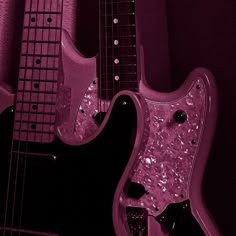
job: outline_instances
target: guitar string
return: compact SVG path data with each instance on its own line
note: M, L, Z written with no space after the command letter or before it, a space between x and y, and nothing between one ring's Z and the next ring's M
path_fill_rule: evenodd
M107 37L108 35L107 28L108 30L107 26L108 22L107 21L107 0L105 0L105 10L104 15L105 19L105 23L103 27L103 31L105 34L105 66L106 70L105 77L105 90L106 88L105 94L106 92L105 99L108 100L109 100L108 90L107 86L109 86L108 83L109 79L108 68L108 56L107 58L108 52L108 37ZM108 111L105 109L107 109L106 107L106 103L104 103L104 111ZM102 35L101 36L102 38ZM103 46L104 48L104 45Z
M25 190L24 182L25 182L27 162L27 155L25 154L24 156L23 169L23 170L22 189L20 203L20 207L19 224L19 229L22 225L23 207L23 202ZM32 13L32 8L33 4L31 0L31 4L29 18L28 17L29 26L31 26L32 20L31 22L32 16L31 11ZM31 90L32 92L32 81L34 77L33 73L34 71L33 69L32 72L32 78L30 80L30 84ZM28 146L26 141L26 153L28 152ZM27 131L27 136L26 140L28 140L29 135ZM37 13L36 15L36 24L37 22ZM19 231L18 235L20 236L21 234ZM31 99L31 92L30 93L30 101ZM36 36L36 29L35 31L35 38ZM34 51L35 49L35 43L34 45ZM27 57L26 62L28 59L28 54ZM30 32L30 29L27 30ZM34 54L34 52L31 53ZM28 125L29 127L29 122ZM38 9L38 6L37 7ZM33 58L34 60L34 57Z
M14 195L13 206L12 210L13 208L12 220L12 224L13 226L14 217L15 201L17 180L17 178L16 178L15 183L15 190ZM23 188L21 202L21 207L20 214L22 217L23 201L24 189L24 185L23 183ZM19 163L20 157L19 159L20 155L19 157L20 154L18 154L16 170L16 176L17 177L18 173ZM24 168L23 181L24 183L25 179L25 168ZM25 163L24 167L27 165L26 164L26 154L25 156ZM35 31L35 40L36 38L36 29ZM31 81L31 90L32 88L32 79ZM20 218L20 226L21 224L21 216ZM28 51L28 44L27 46L27 53ZM34 46L34 53L35 51L35 44ZM26 140L28 138L28 134L27 132L27 136ZM42 50L42 44L41 46L41 52ZM28 32L28 37L29 35L29 30ZM27 59L26 61L26 66L27 64ZM10 173L12 171L9 171L9 175ZM31 19L31 14L30 17L29 19ZM9 205L7 204L6 204L7 207ZM31 1L31 5L32 7L32 3ZM24 87L25 89L25 85L24 83ZM25 149L28 149L28 145L27 148ZM37 8L38 10L38 5ZM21 125L20 128L21 130ZM19 149L20 151L20 146ZM8 201L6 202L8 203ZM44 20L43 21L44 23ZM29 37L28 38L29 40ZM28 56L28 53L27 54ZM20 145L20 142L19 143ZM27 153L27 150L26 151ZM8 197L7 198L8 200ZM20 235L20 232L19 233Z
M23 175L21 183L22 184L22 188L20 201L19 210L20 208L19 217L19 222L18 227L20 228L22 224L23 206L23 201L25 189L25 183L27 160L28 147L29 133L30 123L27 123L26 136L25 148L24 153L22 156L23 162ZM34 76L35 71L32 68L30 81L27 81L24 85L24 91L27 91L27 88L26 83L30 84L31 89L29 93L29 99L31 102L32 98L32 83ZM30 61L31 64L32 62L32 67L34 67L33 61L35 60L34 56L36 45L34 42L33 47L33 59L32 57L31 60L27 60L31 58L29 57L28 56L28 52L30 51L27 51L26 62L25 61L27 67L26 72L28 69L28 61ZM14 223L14 218L15 202L15 198L17 191L17 185L18 177L15 182L14 199L13 211L12 218L12 226ZM33 1L31 0L30 3L30 13L28 19L28 23L30 27L32 22L31 20L32 18L32 13L31 15L33 5ZM32 32L32 31L29 27L28 32L29 32L28 37L28 41L30 38L30 32ZM36 18L35 23L36 21L36 26L34 27L37 27L37 19L38 17L37 12L36 14ZM34 37L36 40L36 32L37 30L35 28ZM37 10L36 12L38 11L39 3L37 0ZM19 154L19 156L17 160L17 162L19 162L21 158ZM30 118L30 113L27 113L28 118ZM18 172L19 164L18 166L17 164L17 174ZM19 230L18 235L20 236L21 232ZM24 106L25 102L24 104L23 102L23 108ZM20 151L22 150L17 150ZM19 180L20 182L20 177Z
M23 166L23 170L22 187L21 197L20 204L19 209L20 207L19 224L18 228L22 227L23 216L23 212L25 188L26 171L27 165L27 154L26 154L25 154ZM39 1L37 1L37 7L35 19L33 22L31 21L32 17L32 14L31 14L33 10L32 8L33 4L31 4L29 19L29 25L30 25L35 22L35 27L39 26L38 25L38 19ZM30 101L33 101L32 97L33 83L34 78L36 78L35 75L35 69L32 69L31 77L30 82L30 93L29 91L30 97ZM33 46L32 55L33 55L31 59L32 63L32 67L36 67L34 65L35 62L36 44L34 41ZM28 143L29 136L30 122L28 122L27 136L26 140L26 149L25 147L26 153L28 153L29 150ZM31 136L32 140L34 140L36 136L36 133L32 131ZM34 36L34 40L36 40L37 32L37 28L35 28ZM30 103L29 107L27 108L31 109L32 104ZM21 231L17 234L20 236L21 235Z
M99 62L98 67L100 68L97 68L98 72L99 72L98 85L98 112L100 111L101 107L100 100L99 100L101 96L101 88L100 90L101 86L101 57L102 59L101 50L101 0L99 0L98 5L99 3L98 19L98 31L99 29L98 42L99 40L98 45L98 50Z
M51 37L51 33L50 25L51 21L48 20L51 19L51 15L49 14L48 18L45 18L45 14L43 14L43 19L41 19L42 27L46 26L45 25L45 23L46 19L49 24L49 26L47 30L48 32L48 41L50 41ZM44 135L43 124L42 126L41 140L39 141L36 137L40 134L36 134L36 130L35 133L34 137L36 142L41 141L42 143L44 140ZM20 224L21 226L23 211L23 205L24 191L22 191L21 206ZM43 28L42 31L41 38L42 44L41 42L39 46L40 48L40 53L38 54L42 55L43 53ZM45 114L45 100L46 98L44 96L44 101L42 101L43 105L42 111L44 115ZM46 57L46 68L49 68L49 57ZM41 70L39 70L38 80L41 81L42 77ZM33 56L34 54L34 60L33 60L35 63L36 51L36 45L34 48ZM45 74L45 79L47 82L48 76L48 71L46 70L44 74ZM43 10L46 10L46 1L44 1L43 4ZM57 40L57 30L55 30L55 34L52 34L54 37L55 35L55 40ZM51 58L52 61L53 59L53 67L55 67L55 64L56 58ZM50 7L49 12L53 11L52 10L52 0L50 2ZM51 51L54 51L54 56L56 53L56 44L54 44L54 49ZM24 172L23 183L23 188L24 190L25 178L25 174ZM49 44L46 44L46 48L47 46L46 52L49 52ZM37 98L36 100L40 101L39 93L37 94ZM44 125L45 118L43 114L42 121ZM33 84L33 79L31 82L31 90L33 89L32 82ZM56 20L55 23L57 27L57 14L56 16ZM36 23L38 18L38 17L38 13L36 16ZM37 29L35 31L35 41L36 39L36 33ZM54 75L55 71L53 71L53 81L54 79ZM58 5L59 5L57 0L57 9L59 8ZM40 63L39 67L42 68L42 64ZM37 5L37 13L39 9ZM46 81L45 83L45 90L46 88ZM38 59L42 61L42 58ZM54 85L56 83L53 83L53 87ZM52 105L51 107L51 112L52 110ZM38 113L36 109L36 114ZM25 166L25 171L26 169L26 164ZM38 88L41 89L41 87ZM19 235L21 234L20 232ZM37 23L36 26L37 27Z
M18 161L20 156L19 152L21 143L20 141L21 137L20 137L22 122L21 123L22 117L22 112L18 112L18 116L20 116L19 123L18 121L19 127L17 131L16 126L16 114L17 112L15 108L14 122L13 125L13 133L11 147L9 164L8 175L6 194L5 210L4 219L3 236L5 236L7 230L6 228L8 219L9 203L11 179L12 172L13 158L17 157L16 158ZM16 153L14 153L14 139L16 138L16 139L18 142L17 143ZM17 92L16 103L18 100L19 92L19 88L17 88ZM24 96L24 89L22 93L21 91L22 102L23 100ZM23 74L24 74L23 78L27 77L26 76L26 71L25 69ZM21 73L19 68L18 77L20 77ZM21 103L20 107L22 108L20 109L21 111L23 107L23 103ZM27 43L26 52L28 51L28 45ZM23 49L23 43L22 41L22 45L21 52ZM21 83L23 83L23 86L25 86L25 81ZM29 30L27 33L29 38ZM18 138L13 135L18 135Z

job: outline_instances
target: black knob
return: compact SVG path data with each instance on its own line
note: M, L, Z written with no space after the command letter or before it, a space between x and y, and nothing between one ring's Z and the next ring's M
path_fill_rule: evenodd
M174 114L174 118L176 122L180 124L185 122L187 119L187 115L185 111L181 110L177 110Z
M145 188L142 184L134 182L130 182L127 193L127 196L131 198L138 199L142 197L146 192Z

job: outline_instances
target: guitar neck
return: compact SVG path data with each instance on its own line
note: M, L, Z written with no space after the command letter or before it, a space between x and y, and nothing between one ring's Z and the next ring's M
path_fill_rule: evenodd
M100 86L100 96L106 99L110 99L118 92L125 89L128 89L136 92L138 88L137 69L136 37L135 12L135 1L129 1L108 0L110 1L100 0L99 3L99 50L97 68Z
M13 140L39 142L51 142L54 138L54 127L56 116L56 105L59 69L61 32L62 26L62 12L63 0L53 0L49 1L45 0L26 0L25 7L23 31L18 80L18 87L16 97L15 119L14 123Z

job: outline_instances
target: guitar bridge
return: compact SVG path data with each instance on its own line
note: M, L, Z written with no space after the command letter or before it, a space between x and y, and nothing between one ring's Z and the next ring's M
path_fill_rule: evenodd
M126 207L126 211L127 219L129 227L130 232L132 236L147 236L148 234L147 218L148 214L147 210L145 208L133 207Z

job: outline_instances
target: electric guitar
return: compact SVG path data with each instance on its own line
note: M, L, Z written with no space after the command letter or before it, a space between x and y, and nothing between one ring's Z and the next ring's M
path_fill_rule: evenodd
M136 137L136 128L143 129L143 116L145 109L145 102L143 98L130 91L125 91L117 93L111 102L102 123L87 143L77 146L64 142L59 134L63 125L71 113L75 100L76 88L80 89L84 84L79 78L86 74L90 79L95 71L94 62L87 59L79 60L77 68L76 64L77 58L82 58L67 39L68 35L62 30L63 0L25 0L25 8L17 91L14 95L7 86L0 86L1 111L0 123L0 235L22 236L35 235L45 236L80 235L115 235L112 220L112 202L116 186L131 154L139 150L133 146L140 146L142 140ZM71 141L75 137L69 137L64 133L65 140ZM77 75L71 77L73 72Z
M104 39L107 53L111 47L113 53L111 59L106 57L104 61L112 68L110 77L113 81L113 90L122 85L122 78L132 84L131 89L134 89L132 77L137 71L138 83L138 91L145 99L148 109L148 115L145 115L145 127L140 148L138 155L132 154L116 189L113 202L113 222L115 230L117 236L137 235L141 236L168 235L190 235L194 236L209 235L221 235L218 230L204 202L201 192L201 183L213 136L217 111L217 93L213 75L206 68L197 68L191 72L183 85L178 89L170 93L159 93L150 89L145 81L143 59L143 53L135 34L136 30L135 17L135 1L128 1L122 2L112 1L108 2L102 1L100 10L101 22L105 24L101 27L106 33ZM121 68L121 75L115 71ZM136 130L138 136L141 130ZM138 64L139 68L134 68Z

